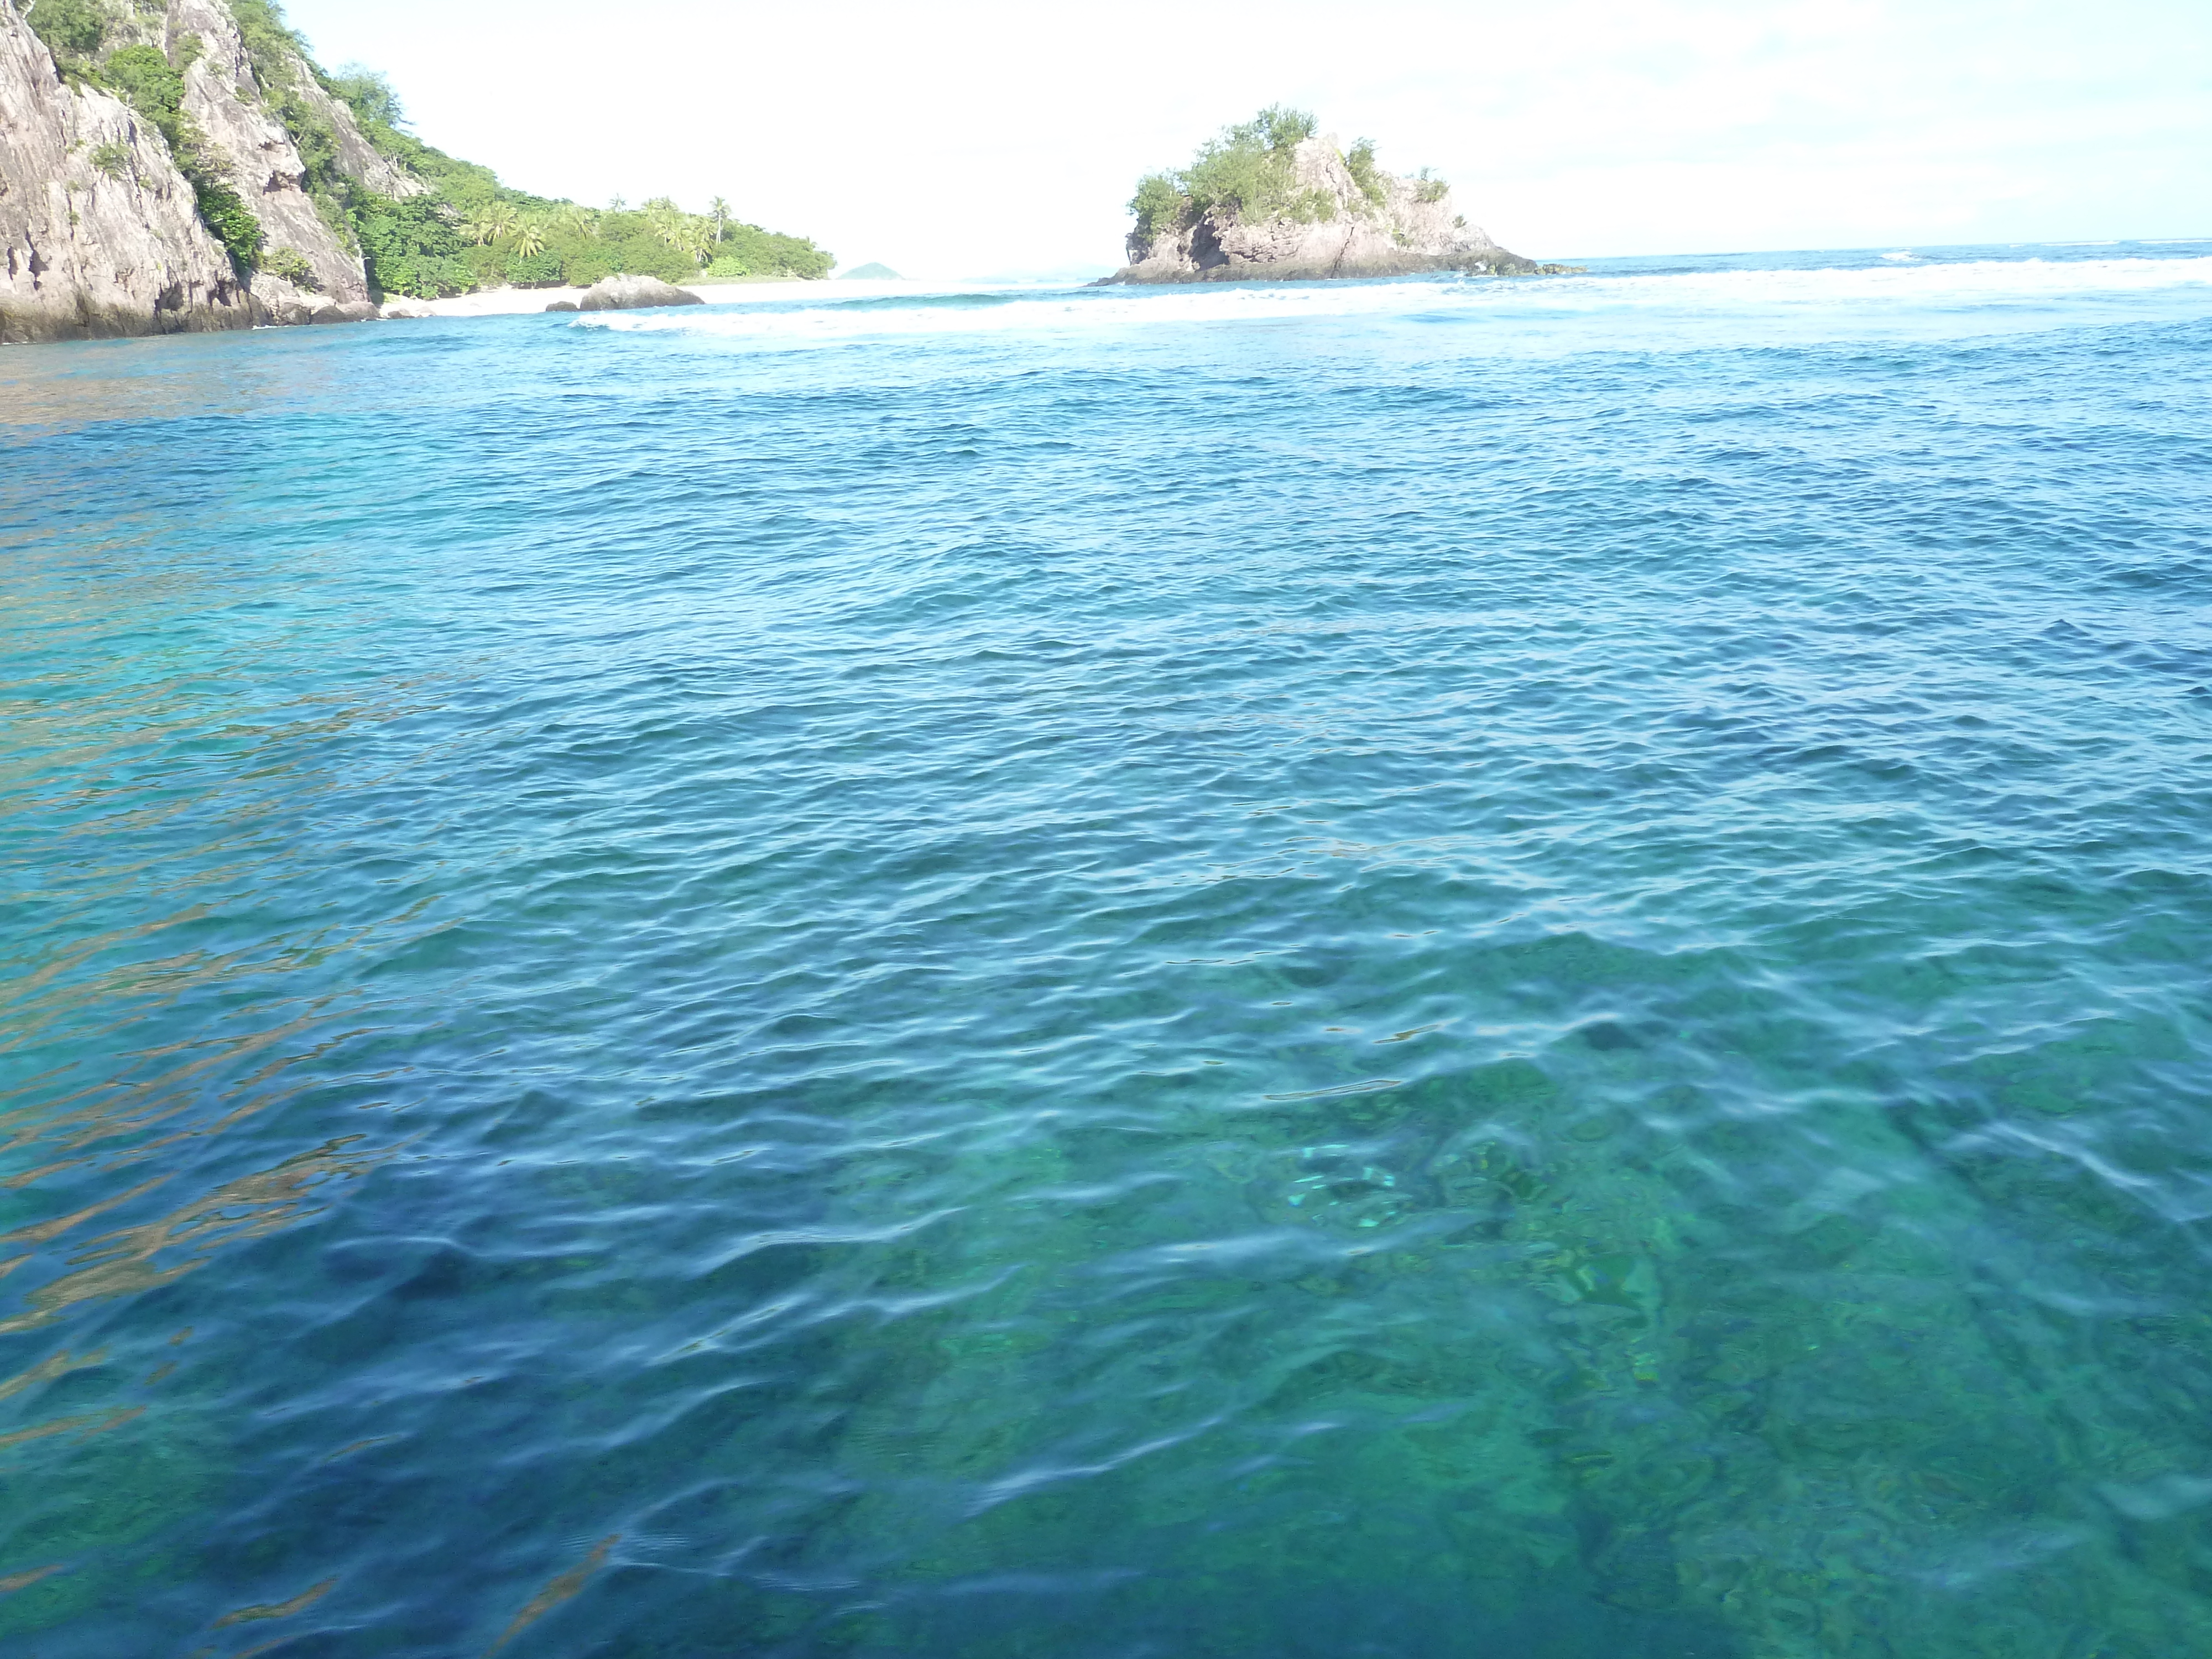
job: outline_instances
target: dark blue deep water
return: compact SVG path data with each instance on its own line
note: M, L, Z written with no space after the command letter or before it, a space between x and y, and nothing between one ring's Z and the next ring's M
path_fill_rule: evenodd
M894 299L831 286L672 313L436 321L19 349L0 363L0 1652L51 1659L199 1655L1130 1659L2177 1659L2212 1644L2212 246L1620 262L1575 278Z

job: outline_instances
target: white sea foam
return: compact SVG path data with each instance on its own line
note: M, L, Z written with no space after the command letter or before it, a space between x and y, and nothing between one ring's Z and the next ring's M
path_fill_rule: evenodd
M775 347L876 338L1063 332L1088 335L1184 324L1253 324L1370 317L1516 324L1515 334L1557 338L1562 329L1605 336L1607 343L1721 329L1741 336L1975 331L2212 309L2212 257L1942 261L1884 254L1882 264L1847 267L1592 274L1541 278L1420 280L1373 283L1040 290L950 289L882 299L836 296L794 305L788 300L653 313L588 313L574 325L619 332L712 337Z

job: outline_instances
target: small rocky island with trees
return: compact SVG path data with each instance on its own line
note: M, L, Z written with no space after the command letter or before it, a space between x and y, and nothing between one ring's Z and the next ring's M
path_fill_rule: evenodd
M1388 276L1445 270L1502 275L1560 275L1577 268L1538 264L1503 248L1456 210L1448 184L1423 171L1406 178L1377 167L1373 141L1363 138L1342 150L1333 136L1318 136L1313 114L1277 105L1205 143L1188 167L1143 177L1129 205L1136 221L1127 237L1128 264L1107 283L1171 283Z

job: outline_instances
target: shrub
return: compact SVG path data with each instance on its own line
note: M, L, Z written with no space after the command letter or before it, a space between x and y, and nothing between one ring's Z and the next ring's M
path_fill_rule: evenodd
M267 251L260 261L261 269L309 291L319 291L320 283L312 265L303 255L295 249L283 247Z
M136 44L116 51L101 67L102 78L161 133L180 172L192 186L201 219L225 248L240 273L253 270L260 256L264 237L258 220L226 180L219 163L204 152L203 137L182 110L183 77L156 47Z
M406 124L401 101L385 75L357 63L343 65L335 76L324 78L325 89L349 106L360 122L396 129Z
M720 281L732 280L752 275L744 261L733 254L721 253L711 259L700 274L702 278Z
M1130 208L1139 216L1138 235L1149 237L1155 228L1200 213L1217 212L1262 220L1286 216L1307 222L1334 215L1334 200L1324 191L1297 189L1292 155L1297 144L1313 135L1317 122L1312 113L1276 104L1261 111L1253 120L1232 125L1201 146L1190 165L1179 172L1152 174L1141 180Z
M1313 137L1317 123L1310 112L1277 104L1262 110L1250 121L1231 125L1202 145L1188 167L1146 174L1128 205L1135 220L1132 245L1149 241L1164 228L1193 222L1200 215L1210 213L1254 220L1327 221L1334 218L1339 202L1334 191L1297 185L1293 154L1297 145ZM1343 157L1351 177L1367 203L1378 209L1389 204L1389 177L1376 166L1375 143L1362 137ZM1417 199L1427 204L1443 201L1449 185L1425 167L1411 182Z
M230 0L230 9L256 76L264 95L295 86L299 64L308 57L306 43L284 21L280 7L270 0Z
M336 130L323 115L304 100L295 89L289 88L267 100L267 106L276 117L300 152L309 185L327 190L344 188L350 182L338 167L339 144Z
M326 189L311 188L308 192L320 218L343 247L356 254L361 252L360 241L351 210L346 201Z
M97 147L90 153L89 162L95 171L112 179L121 179L131 168L131 153L129 147L118 142L111 141Z
M97 52L106 36L106 19L92 0L36 0L25 18L33 30L58 58L88 59Z
M259 222L243 201L228 185L197 168L186 168L185 176L193 187L200 216L229 254L234 266L242 273L250 271L258 264L264 239Z
M1356 141L1345 157L1347 167L1357 185L1370 202L1378 207L1384 205L1386 192L1375 161L1375 145L1371 139L1363 137Z
M614 268L603 249L593 246L564 256L562 262L562 280L570 286L587 287L614 273Z
M184 149L181 107L185 88L183 78L158 49L149 46L133 45L113 52L102 66L103 78L165 136L173 152Z
M726 228L720 257L735 258L748 265L750 274L815 280L827 277L836 263L833 254L804 238L769 232L757 225L733 223Z
M1317 127L1316 118L1311 112L1301 111L1278 103L1261 111L1250 125L1257 137L1272 151L1288 151L1314 135Z
M460 260L461 241L434 198L419 196L398 200L360 192L356 197L354 217L372 285L380 291L428 299L465 291L473 284L472 274Z
M549 250L528 256L509 256L506 266L507 281L514 285L523 287L558 286L562 281L562 266L559 257Z
M1134 236L1148 242L1163 231L1180 228L1191 204L1174 177L1165 173L1152 173L1142 177L1127 207L1135 218Z

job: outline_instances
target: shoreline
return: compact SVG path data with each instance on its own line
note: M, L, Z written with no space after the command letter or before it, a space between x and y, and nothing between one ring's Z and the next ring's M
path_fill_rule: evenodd
M475 317L539 313L558 301L578 301L588 289L583 287L565 286L542 288L501 288L430 300L420 300L403 295L386 295L384 310L385 319L401 319L410 317ZM708 305L732 303L743 298L771 297L781 291L822 289L830 279L767 278L712 283L690 283L674 285L696 294Z

